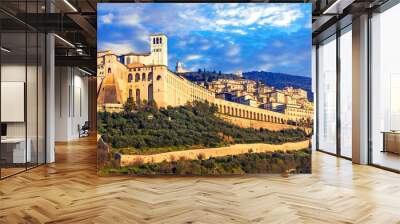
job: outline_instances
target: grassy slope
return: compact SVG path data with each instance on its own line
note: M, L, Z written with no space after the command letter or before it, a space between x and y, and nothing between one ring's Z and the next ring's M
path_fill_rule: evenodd
M149 154L190 149L209 147L219 147L231 144L244 143L264 143L275 144L305 140L309 137L301 130L289 130L281 131L257 130L249 128L240 128L222 120L215 116L216 109L204 103L195 102L194 105L190 105L174 108L163 109L157 110L155 105L143 105L134 112L108 113L99 113L99 118L98 122L99 132L105 141L111 144L114 149L125 154Z

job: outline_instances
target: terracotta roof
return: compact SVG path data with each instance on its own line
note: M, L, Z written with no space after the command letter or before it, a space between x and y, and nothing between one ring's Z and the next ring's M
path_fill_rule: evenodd
M135 62L134 63L128 64L127 67L130 68L145 67L145 65L141 63Z
M111 52L111 50L101 50L96 53L100 53Z
M135 53L131 52L131 53L126 54L123 56L128 56L132 55L137 56L148 56L152 54L150 53Z

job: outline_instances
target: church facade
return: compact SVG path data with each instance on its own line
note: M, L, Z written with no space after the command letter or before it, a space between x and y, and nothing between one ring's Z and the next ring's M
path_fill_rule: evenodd
M128 66L130 64L137 63L141 63L147 65L161 65L168 66L168 44L167 46L168 41L167 36L161 34L150 35L150 52L141 54L139 53L131 53L124 55L120 56L123 58L123 63Z
M206 101L216 106L219 113L235 117L284 124L288 123L288 116L282 113L233 102L222 99L216 97L215 93L200 86L173 72L168 69L168 60L167 37L164 35L150 35L150 48L151 52L146 54L137 54L133 53L119 56L110 51L106 51L98 52L97 62L98 68L97 73L98 81L97 85L98 99L98 111L102 111L117 112L123 110L123 105L130 97L137 103L144 101L155 101L159 107L178 106L184 105L189 102L200 101Z

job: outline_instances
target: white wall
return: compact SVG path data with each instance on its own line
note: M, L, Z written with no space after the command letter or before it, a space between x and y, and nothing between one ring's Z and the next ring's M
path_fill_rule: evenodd
M25 75L26 73L25 68L26 70L25 64L3 64L1 67L1 81L12 81L25 82ZM25 122L9 122L11 123L7 123L7 137L25 137ZM7 110L7 108L0 108L3 110Z
M43 75L41 67L36 67L36 66L14 63L5 63L1 65L2 82L22 82L26 84L26 108L24 101L22 108L19 109L19 113L26 113L26 120L19 122L5 122L7 125L7 138L25 138L25 134L29 140L30 147L32 152L32 162L37 162L36 159L39 159L38 163L44 163L44 151L45 146L44 137L45 133L44 128L45 123L44 116L44 88ZM3 113L13 113L12 108L3 107L1 109ZM24 90L20 90L20 94L24 94ZM2 98L7 96L2 95Z
M30 66L26 67L25 64L21 65L22 64L3 64L1 68L2 69L2 73L1 82L22 82L26 83L25 77L26 75L26 68L30 75L34 70L36 73L36 67ZM7 122L7 133L8 137L25 137L25 122ZM28 88L27 97L28 95L27 103L29 104L36 99L36 89ZM36 124L36 113L28 113L27 116L29 122L35 120ZM36 81L29 80L29 85L36 85ZM36 100L34 105L27 105L36 108ZM2 108L2 110L7 110L7 108ZM29 132L27 137L31 137L29 134ZM28 128L32 126L33 125L29 125Z
M88 119L88 78L81 72L78 69L70 67L56 67L55 100L55 141L69 141L79 138L78 125L83 125Z

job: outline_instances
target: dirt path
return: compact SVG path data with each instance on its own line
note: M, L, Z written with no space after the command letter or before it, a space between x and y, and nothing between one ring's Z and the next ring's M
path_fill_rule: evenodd
M285 151L298 150L308 148L310 143L308 139L304 141L290 143L278 144L280 145L272 144L257 143L253 144L238 144L225 147L217 148L210 148L190 150L179 151L171 152L149 155L120 155L120 165L125 166L132 165L139 162L144 163L159 163L163 161L179 160L180 158L184 158L188 160L193 160L198 159L200 154L204 159L208 159L210 157L219 157L229 155L235 155L247 153L250 151L259 153L262 152Z

